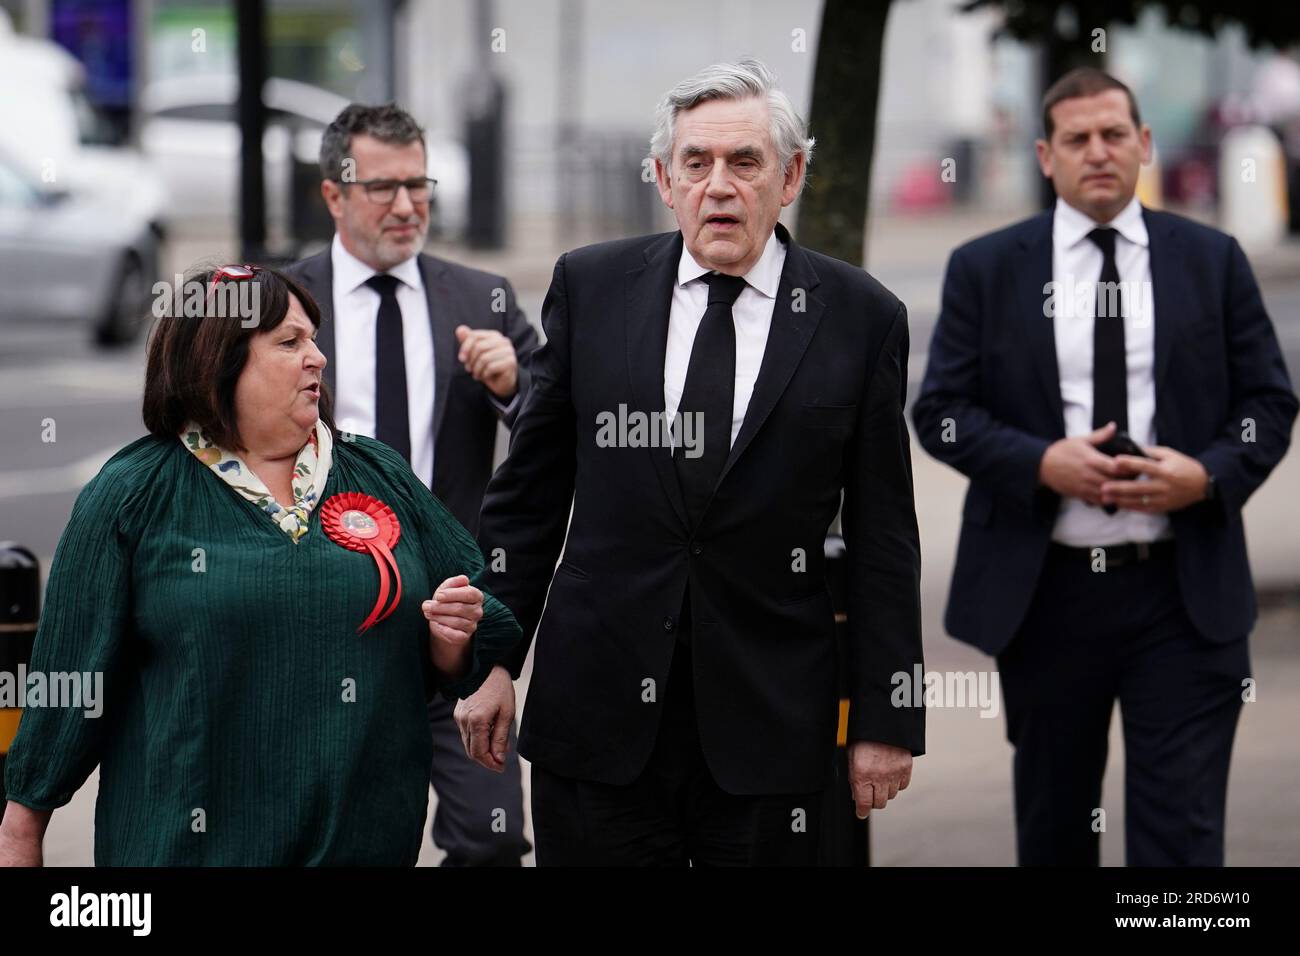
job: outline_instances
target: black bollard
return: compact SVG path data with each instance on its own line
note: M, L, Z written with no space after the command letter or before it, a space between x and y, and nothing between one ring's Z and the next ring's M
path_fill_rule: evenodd
M39 616L40 588L40 564L30 550L13 542L0 542L0 675L6 675L20 698L22 689L19 685L19 668L25 669L30 662ZM0 706L0 819L4 812L6 797L4 782L4 769L7 753L17 731L21 715L21 708Z

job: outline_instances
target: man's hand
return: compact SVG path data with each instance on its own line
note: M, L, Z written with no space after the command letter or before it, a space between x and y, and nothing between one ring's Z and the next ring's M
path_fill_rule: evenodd
M1107 441L1116 434L1116 424L1112 422L1086 436L1060 439L1050 445L1044 454L1039 467L1039 481L1063 497L1078 498L1093 506L1102 503L1102 485L1109 480L1126 476L1130 473L1120 468L1119 460L1097 450L1096 446Z
M516 353L512 341L499 331L488 329L472 329L464 324L454 330L460 346L458 359L475 380L481 382L499 399L507 401L516 394L518 369Z
M469 584L468 576L460 575L445 580L438 586L432 599L422 603L422 610L429 623L431 659L436 670L454 678L463 676L468 662L470 642L483 613L483 592Z
M1116 456L1116 463L1127 472L1144 476L1143 479L1107 481L1102 486L1102 503L1116 505L1122 509L1151 514L1161 514L1179 510L1204 499L1207 491L1208 473L1199 461L1165 446L1155 446L1145 450L1151 459L1125 455Z
M503 666L497 665L492 670L478 691L469 697L457 702L454 712L454 718L458 726L467 755L482 766L499 773L504 771L510 728L515 715L515 699L514 686L509 671Z
M872 809L884 809L886 804L909 785L913 759L910 750L887 744L865 741L855 741L849 744L848 758L850 782L858 819L866 819Z

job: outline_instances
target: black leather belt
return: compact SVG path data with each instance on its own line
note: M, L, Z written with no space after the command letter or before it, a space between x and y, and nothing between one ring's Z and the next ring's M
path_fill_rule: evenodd
M1107 568L1118 567L1155 560L1172 559L1175 543L1173 539L1163 539L1152 542L1136 542L1094 547L1096 548L1066 546L1055 542L1051 542L1051 551L1057 556L1072 562L1079 562L1091 567L1096 551L1103 552Z

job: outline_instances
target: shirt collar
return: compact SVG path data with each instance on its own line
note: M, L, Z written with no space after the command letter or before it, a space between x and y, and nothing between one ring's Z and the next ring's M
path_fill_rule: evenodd
M331 245L331 259L336 283L340 285L345 294L353 292L379 272L353 255L344 246L336 232ZM423 286L416 256L413 256L386 271L391 275L415 290L421 290Z
M780 251L781 245L774 230L769 237L760 257L751 269L743 277L747 284L766 297L775 298L779 285L781 269L780 264ZM700 278L712 271L698 263L684 243L679 263L677 281L680 286Z
M1136 194L1118 215L1108 223L1099 223L1058 197L1056 202L1053 220L1053 243L1062 248L1070 248L1084 240L1093 229L1103 226L1114 228L1123 238L1136 245L1146 247L1149 241L1141 204Z

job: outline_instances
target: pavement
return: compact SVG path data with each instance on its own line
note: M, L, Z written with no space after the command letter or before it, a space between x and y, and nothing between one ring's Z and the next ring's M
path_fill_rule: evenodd
M47 567L76 492L112 451L141 433L138 404L143 371L140 346L106 354L90 350L80 330L6 330L0 331L0 445L7 452L0 464L0 536L28 543ZM1245 508L1247 539L1263 610L1251 646L1259 699L1245 707L1238 731L1229 791L1227 857L1229 865L1300 865L1300 736L1293 731L1300 718L1300 433L1298 428L1289 454ZM876 865L1009 865L1014 863L1010 746L1005 742L1003 717L984 718L976 708L931 709L928 715L928 753L917 760L911 787L886 809L872 814L873 853ZM868 240L868 268L908 304L912 334L910 380L913 393L922 373L947 252L960 242L1018 218L1019 210L995 210L927 218L874 217ZM991 659L945 636L941 618L955 550L965 478L931 458L913 442L914 476L922 545L922 595L926 669L987 672ZM548 225L518 229L512 247L504 252L472 253L459 248L442 250L451 258L509 276L530 319L536 322L557 253L596 237L555 237ZM1251 255L1294 379L1300 379L1300 243ZM46 861L53 865L90 865L96 778L93 774L69 805L54 814L46 842ZM1123 864L1123 750L1116 713L1103 800L1108 819L1101 843L1104 865ZM229 242L203 241L175 245L165 275L202 255L230 253ZM46 445L33 440L46 417L58 421L59 441ZM442 854L426 840L420 865L435 864ZM526 708L527 670L518 690Z

